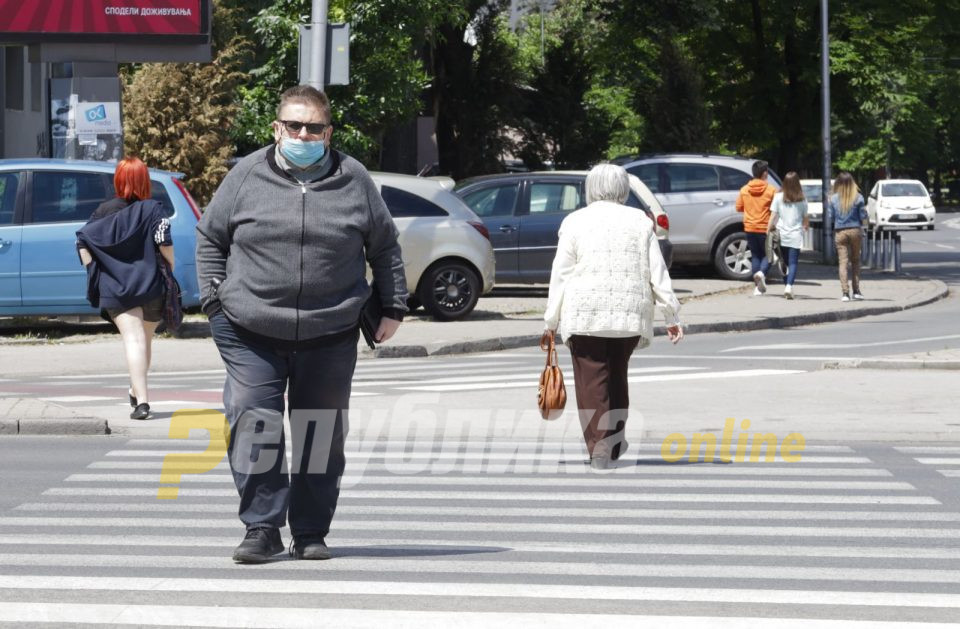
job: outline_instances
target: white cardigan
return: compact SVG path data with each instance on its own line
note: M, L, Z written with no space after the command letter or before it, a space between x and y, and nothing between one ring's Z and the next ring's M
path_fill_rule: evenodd
M557 330L565 341L573 334L609 337L642 336L639 347L647 347L653 335L653 317L656 301L662 305L667 326L677 325L680 305L672 289L671 281L657 241L652 222L641 210L605 201L598 201L573 213L564 219L559 230L559 241L552 269L548 301L544 317L547 329Z

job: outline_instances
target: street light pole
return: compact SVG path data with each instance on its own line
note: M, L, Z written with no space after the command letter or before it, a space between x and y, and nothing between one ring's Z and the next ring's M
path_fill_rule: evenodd
M832 228L828 230L826 218L829 198L829 188L831 177L831 138L830 115L830 76L828 18L828 0L821 0L821 50L822 62L821 66L822 100L821 106L822 118L822 149L823 153L821 198L823 211L822 216L822 245L823 261L830 262L833 258L833 251L830 239Z
M324 85L326 62L325 54L326 48L328 0L312 0L311 31L310 29L311 55L307 84L319 90L323 90Z

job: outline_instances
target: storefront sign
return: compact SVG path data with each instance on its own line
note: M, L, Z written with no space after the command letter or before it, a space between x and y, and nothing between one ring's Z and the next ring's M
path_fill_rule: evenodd
M0 33L64 35L179 35L194 36L203 34L207 21L203 16L207 2L203 0L0 0Z

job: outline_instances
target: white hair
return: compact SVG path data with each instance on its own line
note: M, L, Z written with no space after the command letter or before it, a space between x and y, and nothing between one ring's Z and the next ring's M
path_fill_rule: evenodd
M585 190L587 205L597 201L609 201L622 204L627 199L629 192L629 181L627 172L620 166L612 164L600 164L591 169L586 178Z

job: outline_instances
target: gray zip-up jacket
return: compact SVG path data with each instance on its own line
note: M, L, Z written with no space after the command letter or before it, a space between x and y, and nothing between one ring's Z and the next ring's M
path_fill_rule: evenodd
M359 161L336 151L330 153L331 167L326 175L314 182L300 183L277 165L273 145L245 157L227 174L198 224L196 259L202 307L209 315L220 308L232 322L258 335L296 343L346 331L357 326L360 312L370 292L366 279L366 263L370 264L384 310L382 315L401 320L406 309L407 291L397 229L372 179Z

